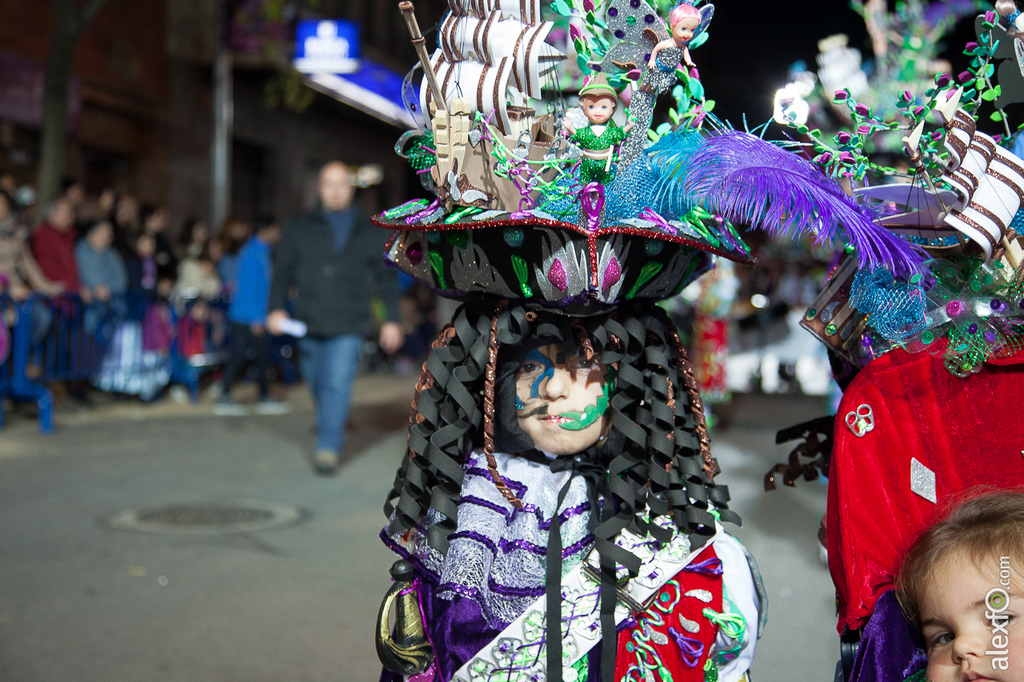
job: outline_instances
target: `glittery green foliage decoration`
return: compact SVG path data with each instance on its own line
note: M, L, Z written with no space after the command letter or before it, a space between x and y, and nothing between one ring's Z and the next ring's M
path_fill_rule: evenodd
M415 136L408 141L409 149L407 156L410 165L414 170L419 171L428 169L432 167L436 164L436 155L434 149L434 137L432 131L428 131L424 134Z
M996 101L1002 93L1001 87L993 82L995 69L992 60L999 42L992 37L992 30L998 20L994 12L988 11L980 23L979 41L967 43L963 53L970 58L969 68L956 76L946 73L935 74L932 86L917 94L914 86L922 74L915 74L913 83L906 83L906 88L896 93L894 105L884 104L877 113L868 103L856 101L849 89L836 90L831 100L833 105L847 108L852 125L829 138L822 135L821 130L794 123L787 124L811 141L806 146L814 161L831 177L863 182L869 173L880 176L908 175L894 168L876 164L869 156L878 149L886 147L880 141L883 137L908 136L921 122L927 122L918 148L925 169L937 177L946 163L948 156L943 147L944 131L934 116L929 116L938 104L945 102L956 88L963 88L960 105L970 115L977 115L982 103ZM995 141L1008 144L1013 133L1003 111L998 109L987 118L1003 124L1005 135L994 135ZM914 38L908 28L908 45L917 44ZM943 32L949 28L941 24L932 31ZM855 2L853 7L863 9L862 4ZM900 21L907 22L908 17L897 17Z
M642 286L648 282L662 270L663 266L661 263L653 262L647 262L642 268L637 280L631 288L627 295L627 299L632 299L638 292Z
M895 343L892 347L903 347L912 352L923 351L937 352L941 347L935 344L936 338L946 338L945 365L948 371L956 376L965 377L978 371L989 358L1009 355L1024 350L1024 285L1015 281L1009 268L997 261L985 263L979 256L964 255L948 260L935 260L930 263L930 272L924 279L923 285L928 299L926 318L929 328L905 342Z
M533 296L533 292L527 283L529 269L526 260L521 257L516 255L512 255L511 259L515 273L520 284L523 293L525 297L529 298Z
M441 254L432 250L427 253L428 258L437 278L438 286L442 289L446 289L448 288L444 274L444 266Z

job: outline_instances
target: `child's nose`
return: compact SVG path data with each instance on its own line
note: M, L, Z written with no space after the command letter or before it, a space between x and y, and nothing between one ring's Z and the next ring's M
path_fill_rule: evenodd
M571 378L568 371L564 369L555 368L552 375L544 384L542 391L545 399L552 400L567 397Z

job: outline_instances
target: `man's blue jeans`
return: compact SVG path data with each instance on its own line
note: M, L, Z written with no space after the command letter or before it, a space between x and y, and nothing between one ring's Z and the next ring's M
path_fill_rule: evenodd
M340 455L344 444L344 432L349 412L352 383L358 371L360 349L363 342L362 335L352 334L322 339L312 338L301 338L300 343L301 355L300 364L303 377L312 392L317 414L316 431L316 450L328 450Z

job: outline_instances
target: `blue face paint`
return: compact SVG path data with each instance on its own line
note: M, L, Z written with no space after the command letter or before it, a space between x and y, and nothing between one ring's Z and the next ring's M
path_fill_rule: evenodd
M539 390L542 382L554 376L554 365L551 360L535 349L528 354L524 362L535 362L543 366L544 370L535 380L531 386L531 391L530 398L539 398Z

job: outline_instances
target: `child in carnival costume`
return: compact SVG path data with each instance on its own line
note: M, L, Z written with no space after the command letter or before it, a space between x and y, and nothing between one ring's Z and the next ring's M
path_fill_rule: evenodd
M764 600L743 547L723 530L718 520L739 521L727 508L728 490L711 482L717 466L711 458L692 371L674 328L660 309L646 302L577 318L515 300L466 302L426 363L410 429L410 450L396 478L388 505L391 519L382 539L413 567L427 633L435 657L427 679L501 679L511 671L543 671L555 678L544 643L544 610L561 609L565 635L561 643L562 679L645 679L648 674L670 675L673 680L704 680L711 670L724 680L741 680L752 659ZM648 588L630 598L631 588L615 590L614 565L625 580L633 570ZM601 609L605 599L619 609Z

